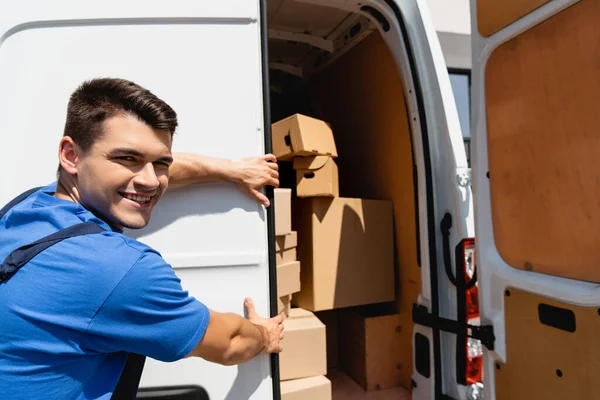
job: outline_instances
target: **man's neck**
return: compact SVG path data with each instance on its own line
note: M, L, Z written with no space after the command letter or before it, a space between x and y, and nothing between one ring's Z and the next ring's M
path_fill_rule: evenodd
M74 202L78 202L75 199L65 187L61 181L60 178L57 182L57 185L56 190L54 194L54 197Z

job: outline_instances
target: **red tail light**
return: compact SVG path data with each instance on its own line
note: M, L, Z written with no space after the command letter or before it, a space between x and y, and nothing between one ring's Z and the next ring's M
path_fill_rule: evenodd
M476 281L474 284L476 264L475 243L475 239L467 239L463 241L463 249L465 282L467 282L467 288L465 293L466 299L466 307L467 323L471 325L479 325L479 316L478 287ZM483 374L483 354L482 345L479 340L471 338L467 338L466 348L465 349L467 358L466 371L465 370L467 384L470 385L475 383L482 382Z

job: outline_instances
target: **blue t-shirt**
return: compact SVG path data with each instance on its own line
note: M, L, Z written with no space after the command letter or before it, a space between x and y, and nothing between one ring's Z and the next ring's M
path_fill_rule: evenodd
M7 282L0 284L0 398L4 400L22 399L109 399L124 367L127 351L167 362L181 359L192 351L203 336L209 321L209 312L207 307L184 291L172 269L155 250L116 231L78 203L53 197L56 182L31 195L0 219L0 260L4 260L12 251L54 232L79 223L92 221L105 228L106 232L67 239L45 250L25 265Z

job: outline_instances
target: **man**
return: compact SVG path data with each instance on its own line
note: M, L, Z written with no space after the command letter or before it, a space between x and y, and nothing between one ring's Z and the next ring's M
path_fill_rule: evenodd
M0 260L4 260L14 250L60 230L85 222L91 222L104 229L99 233L68 238L40 252L0 286L0 398L5 399L109 399L114 390L126 360L126 353L137 353L167 362L194 356L225 365L244 363L259 354L281 351L280 341L283 337L282 315L267 320L258 316L250 298L245 301L248 319L232 314L214 312L184 291L172 269L155 250L122 234L123 228L138 229L147 225L154 207L169 185L180 186L210 180L231 180L264 204L269 202L258 190L265 184L278 186L277 166L272 156L231 161L171 152L172 137L177 125L177 114L154 94L131 82L118 79L98 79L84 83L72 94L68 107L64 135L60 142L58 181L34 193L10 209L0 221Z

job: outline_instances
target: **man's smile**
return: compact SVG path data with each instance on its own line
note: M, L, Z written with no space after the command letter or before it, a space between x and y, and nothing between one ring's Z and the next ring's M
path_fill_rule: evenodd
M146 207L149 206L152 200L155 195L150 195L152 196L141 194L130 193L124 192L118 192L122 197L131 202L134 203L138 206Z

